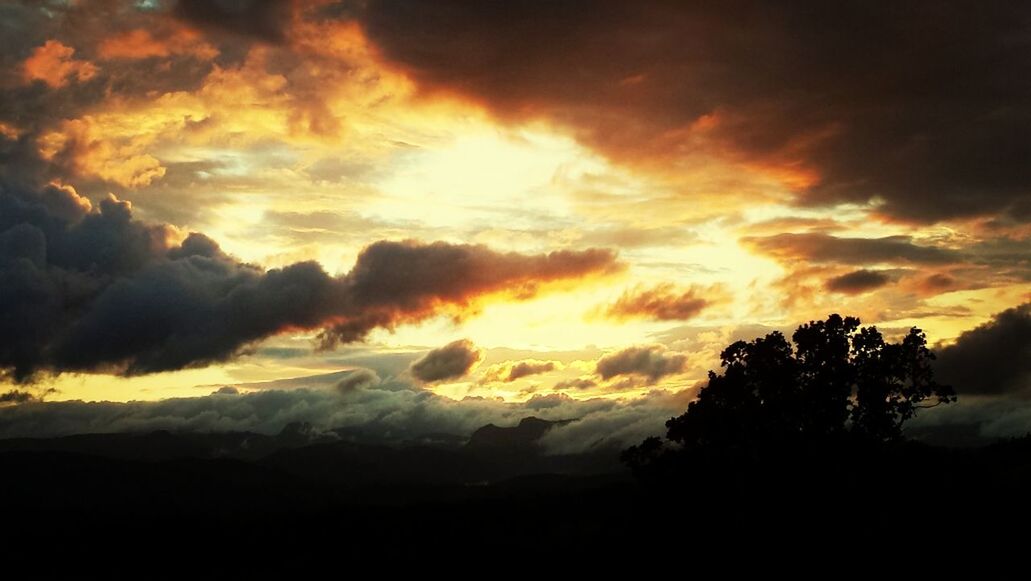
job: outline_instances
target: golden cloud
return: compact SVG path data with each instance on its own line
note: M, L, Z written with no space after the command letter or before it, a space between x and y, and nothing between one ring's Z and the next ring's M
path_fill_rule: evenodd
M88 61L73 58L76 49L55 40L48 40L45 44L35 49L32 55L25 60L22 66L23 70L23 76L26 82L41 81L53 88L60 88L66 86L72 79L81 82L90 80L97 74L98 68Z

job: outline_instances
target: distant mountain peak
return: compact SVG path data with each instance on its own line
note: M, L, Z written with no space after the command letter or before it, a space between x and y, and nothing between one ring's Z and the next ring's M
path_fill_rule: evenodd
M521 419L516 426L508 427L499 427L492 423L484 426L474 431L466 446L473 449L487 449L494 450L506 449L516 451L527 451L535 449L539 446L538 441L550 430L554 427L566 424L575 420L566 420L550 421L531 416Z

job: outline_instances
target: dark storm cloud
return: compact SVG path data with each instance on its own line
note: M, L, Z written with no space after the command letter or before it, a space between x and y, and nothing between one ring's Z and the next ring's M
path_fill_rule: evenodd
M948 249L914 244L910 238L905 236L892 236L880 238L848 238L819 233L809 233L801 234L786 233L765 237L744 237L741 242L759 252L786 263L792 263L801 260L823 263L836 263L858 265L873 263L916 264L946 264L960 262L963 258L958 252Z
M846 294L860 294L886 285L891 281L891 277L882 272L868 270L862 269L829 279L824 286L829 290Z
M371 0L353 11L385 56L410 74L425 90L463 94L508 119L546 117L573 128L580 139L619 159L678 158L699 138L734 158L769 166L812 168L820 179L798 189L806 203L883 200L883 212L919 222L1001 212L1016 220L1031 220L1031 82L1031 4L1018 1L983 2L911 0L887 3L802 1L773 3L747 0L725 2L524 0L506 2Z
M178 17L191 24L217 32L227 32L277 43L285 39L286 30L291 18L291 2L284 0L177 0L173 13Z
M320 329L323 346L360 340L371 330L424 320L443 312L459 318L482 296L501 293L513 299L530 298L548 283L608 272L620 267L611 251L560 251L535 256L495 252L483 246L379 241L363 249L351 273L332 278L314 261L266 271L226 256L212 240L196 232L177 245L172 227L136 221L128 204L109 197L94 208L71 188L48 185L32 191L0 180L0 337L0 370L22 381L39 371L110 371L131 375L202 365L231 358L253 343L290 329Z
M607 380L620 375L637 375L645 377L653 382L665 376L677 373L683 370L687 362L687 357L682 354L669 351L661 345L649 345L632 347L605 356L598 360L596 367L596 372L602 379Z
M953 385L959 394L984 394L989 395L1022 393L1026 396L1031 387L1031 303L1026 303L997 314L987 323L962 334L954 344L937 350L936 371L941 382Z
M412 363L409 369L411 375L423 382L432 382L459 378L465 376L482 358L482 352L471 342L467 340L458 340L447 345L430 351L423 357Z

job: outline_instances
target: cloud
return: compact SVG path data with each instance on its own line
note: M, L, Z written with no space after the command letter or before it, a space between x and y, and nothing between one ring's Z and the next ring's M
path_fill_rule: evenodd
M219 51L201 39L198 33L186 28L179 27L161 36L157 36L146 28L136 28L103 39L97 47L98 58L106 60L116 59L135 60L154 58L166 58L173 55L189 55L199 59L209 60L218 56Z
M725 294L720 287L716 286L706 288L695 285L681 290L669 282L650 288L639 286L627 291L613 304L602 310L604 316L620 320L639 318L651 319L664 321L692 319L714 303L725 299Z
M595 380L589 377L581 377L579 378L561 381L555 384L554 389L561 390L572 388L583 390L595 387L597 384Z
M653 382L665 376L677 373L683 370L687 362L687 357L682 354L668 351L663 345L648 345L631 347L605 356L598 360L596 367L596 373L604 380L608 380L618 376L625 375L642 376Z
M416 378L424 382L433 382L459 378L465 376L482 358L482 351L471 342L463 339L455 341L443 347L431 350L424 356L411 364L409 371Z
M291 163L291 174L275 178L257 150L288 149L296 145L318 157L318 150L371 167L384 168L385 159L400 147L394 139L358 139L353 122L374 109L389 117L394 106L407 103L410 83L379 66L355 24L315 19L297 23L292 16L312 3L227 1L223 2L165 2L152 10L121 1L54 3L44 8L28 4L4 10L7 34L0 43L5 73L1 80L0 123L13 124L24 140L45 149L53 166L48 177L80 178L76 185L86 192L95 178L109 182L104 189L123 196L126 188L155 187L151 190L134 192L132 198L145 206L150 216L176 220L186 212L194 220L211 217L203 211L241 181L269 189L269 178L292 182L281 188L296 192L305 171ZM69 90L53 91L44 82L26 82L23 63L45 39L78 49L73 56L52 61L66 69L65 61L90 64L95 70L91 80ZM234 167L242 163L254 171L200 173L200 164L223 162L229 149ZM180 185L161 188L163 172L171 170L178 163ZM284 34L264 34L257 23L267 21ZM204 159L179 153L194 147L205 150ZM186 192L181 186L185 172L193 182ZM65 86L79 77L62 73ZM278 36L283 42L255 42ZM195 203L175 204L187 196ZM80 60L87 57L99 66Z
M572 404L576 401L566 394L560 393L554 393L545 395L537 394L533 396L523 404L530 409L537 410L553 408L564 405Z
M484 373L480 381L484 383L495 382L512 382L525 377L549 372L559 368L561 364L554 361L544 361L532 359L517 361L510 361L490 366Z
M556 434L552 444L544 444L550 453L565 453L596 448L619 449L638 442L645 436L662 434L665 419L684 410L687 402L673 394L658 391L640 398L617 401L606 399L577 400L561 395L540 396L524 403L506 403L496 399L470 398L456 401L387 377L381 382L359 389L348 390L300 388L288 390L267 390L235 394L216 393L209 396L123 403L70 401L46 402L31 400L15 405L0 406L0 438L27 437L51 437L98 432L144 432L160 430L179 432L212 432L245 431L275 435L290 423L307 422L319 433L339 428L356 437L376 441L402 442L430 434L451 434L468 437L474 430L490 423L500 426L516 425L521 419L532 416L551 421L577 419L585 424L566 435Z
M73 175L93 176L127 188L147 186L165 175L166 169L156 157L144 152L143 148L131 145L118 145L90 120L73 119L60 122L55 130L45 133L39 138L40 154L47 160L66 167Z
M643 227L609 226L589 229L584 232L580 241L585 243L624 248L669 247L682 247L698 240L698 234L675 227Z
M0 394L0 405L7 404L18 404L36 400L36 396L27 391L19 390L10 390Z
M407 242L377 242L365 248L359 255L355 266L342 281L346 289L348 312L324 332L324 338L333 341L347 342L359 339L375 327L390 328L400 323L420 321L442 312L457 316L470 309L474 309L477 298L483 295L496 295L515 300L532 298L552 283L558 283L616 272L622 268L611 251L599 249L576 251L561 250L539 255L494 252L481 245L456 245L439 242L424 244Z
M744 237L740 241L757 252L768 255L783 263L790 263L802 260L818 263L834 263L860 265L875 263L908 264L949 264L961 261L962 256L954 250L932 246L922 246L913 243L911 238L906 236L893 236L878 238L853 238L837 237L821 233L806 233L802 234L784 233L766 237Z
M826 282L825 286L828 290L845 294L859 294L879 288L886 285L891 281L891 277L882 272L868 270L862 269L831 278Z
M196 232L185 237L169 225L143 223L133 218L131 205L111 196L94 207L69 187L47 186L35 191L13 184L0 191L0 334L7 339L0 345L0 369L22 381L40 371L105 371L133 375L204 365L234 357L247 347L272 335L299 329L319 330L323 348L361 340L372 330L419 322L438 315L460 318L472 313L488 297L523 301L555 286L621 269L612 252L598 249L531 255L495 252L484 246L380 240L361 251L350 273L333 278L316 262L301 262L270 270L242 263L222 252L214 241Z
M949 446L984 446L1005 438L1021 438L1031 433L1031 403L1025 398L1016 398L1003 395L991 396L969 394L960 396L957 402L923 411L906 424L906 436L934 444Z
M1023 3L921 2L905 6L831 3L771 4L754 0L726 3L600 1L586 9L578 3L540 1L473 3L456 0L422 3L399 0L372 0L354 12L387 59L417 81L427 93L461 94L506 119L544 118L572 129L580 140L617 159L631 162L661 159L674 164L701 150L783 178L805 204L881 201L880 211L895 217L922 222L1001 212L1024 222L1031 217L1031 167L1030 117L1031 88L1011 80L1031 75L1027 31L1031 9Z
M933 273L919 280L915 285L918 291L924 294L930 295L939 294L953 289L958 285L958 281L953 277L944 273Z
M354 390L368 387L382 382L380 378L372 369L358 369L339 381L336 385L336 389L342 393L347 393Z
M937 360L935 368L939 381L953 386L959 394L984 394L988 395L1011 394L1027 394L1031 388L1031 302L997 313L989 322L961 334L954 344L937 349Z
M178 0L175 6L174 14L188 23L216 32L228 32L269 42L278 43L285 40L286 32L292 16L292 3L279 0Z
M689 389L676 392L656 390L642 397L608 408L599 409L580 416L578 421L554 427L542 437L541 444L554 454L578 453L601 449L626 448L625 442L637 444L647 437L665 434L665 422L669 417L683 413L691 399L695 398L696 390Z
M80 82L88 81L96 75L98 68L90 62L72 58L76 50L55 40L48 40L45 44L37 48L33 53L23 64L23 71L24 79L28 82L40 80L52 88L60 88L66 86L71 79Z

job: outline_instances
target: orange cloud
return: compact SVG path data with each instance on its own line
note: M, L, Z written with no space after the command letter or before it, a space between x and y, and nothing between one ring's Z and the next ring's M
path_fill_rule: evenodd
M11 124L0 121L0 136L9 140L16 140L20 136L21 132L18 128Z
M620 320L639 318L667 321L692 319L712 304L726 300L726 293L720 286L702 287L693 285L685 289L679 289L671 283L664 283L651 288L637 287L627 291L613 304L604 309L602 313L605 317Z
M137 60L158 57L162 58L180 54L192 56L204 60L210 60L218 55L219 51L208 43L202 41L199 34L187 28L179 28L173 32L162 37L155 37L150 31L143 29L135 29L103 40L98 47L98 57L104 60L119 59Z
M212 62L197 86L188 90L141 91L141 87L121 93L122 85L112 85L112 93L73 119L61 119L36 140L44 157L81 176L97 177L127 187L144 187L165 174L164 160L169 157L192 157L191 148L244 147L257 142L277 141L311 150L329 149L339 156L343 147L374 158L390 153L409 138L400 127L404 121L433 127L434 121L407 107L408 84L404 78L379 70L357 26L337 23L321 26L313 24L298 31L299 41L289 45L254 45L240 62L227 65ZM128 61L149 58L169 58L163 65L184 54L205 61L219 54L191 29L182 26L170 32L159 29L135 29L103 40L97 49L99 57L108 61L111 72L131 65ZM388 117L399 127L387 126L393 138L384 140L383 120Z
M136 137L123 140L112 139L113 135L105 133L102 123L92 116L87 116L81 119L63 121L57 129L41 136L38 141L39 151L44 159L63 162L78 175L91 175L127 187L145 186L165 174L165 169L156 158L144 151L148 139Z
M919 290L928 295L936 294L955 289L958 285L957 280L948 274L942 273L934 273L920 279L917 284Z
M377 242L362 250L353 269L346 277L350 305L346 312L334 313L321 338L326 346L363 339L371 329L379 327L392 329L402 324L421 322L437 315L446 315L458 320L477 312L486 300L528 300L545 291L581 284L588 279L621 271L624 267L611 251L593 248L582 251L564 250L535 255L493 252L483 245L455 245L437 242L430 245L408 240L401 242Z
M54 40L48 40L45 44L37 48L33 53L23 64L23 78L28 82L39 80L54 88L65 87L72 78L80 82L89 80L98 72L98 68L89 61L73 59L75 49Z

